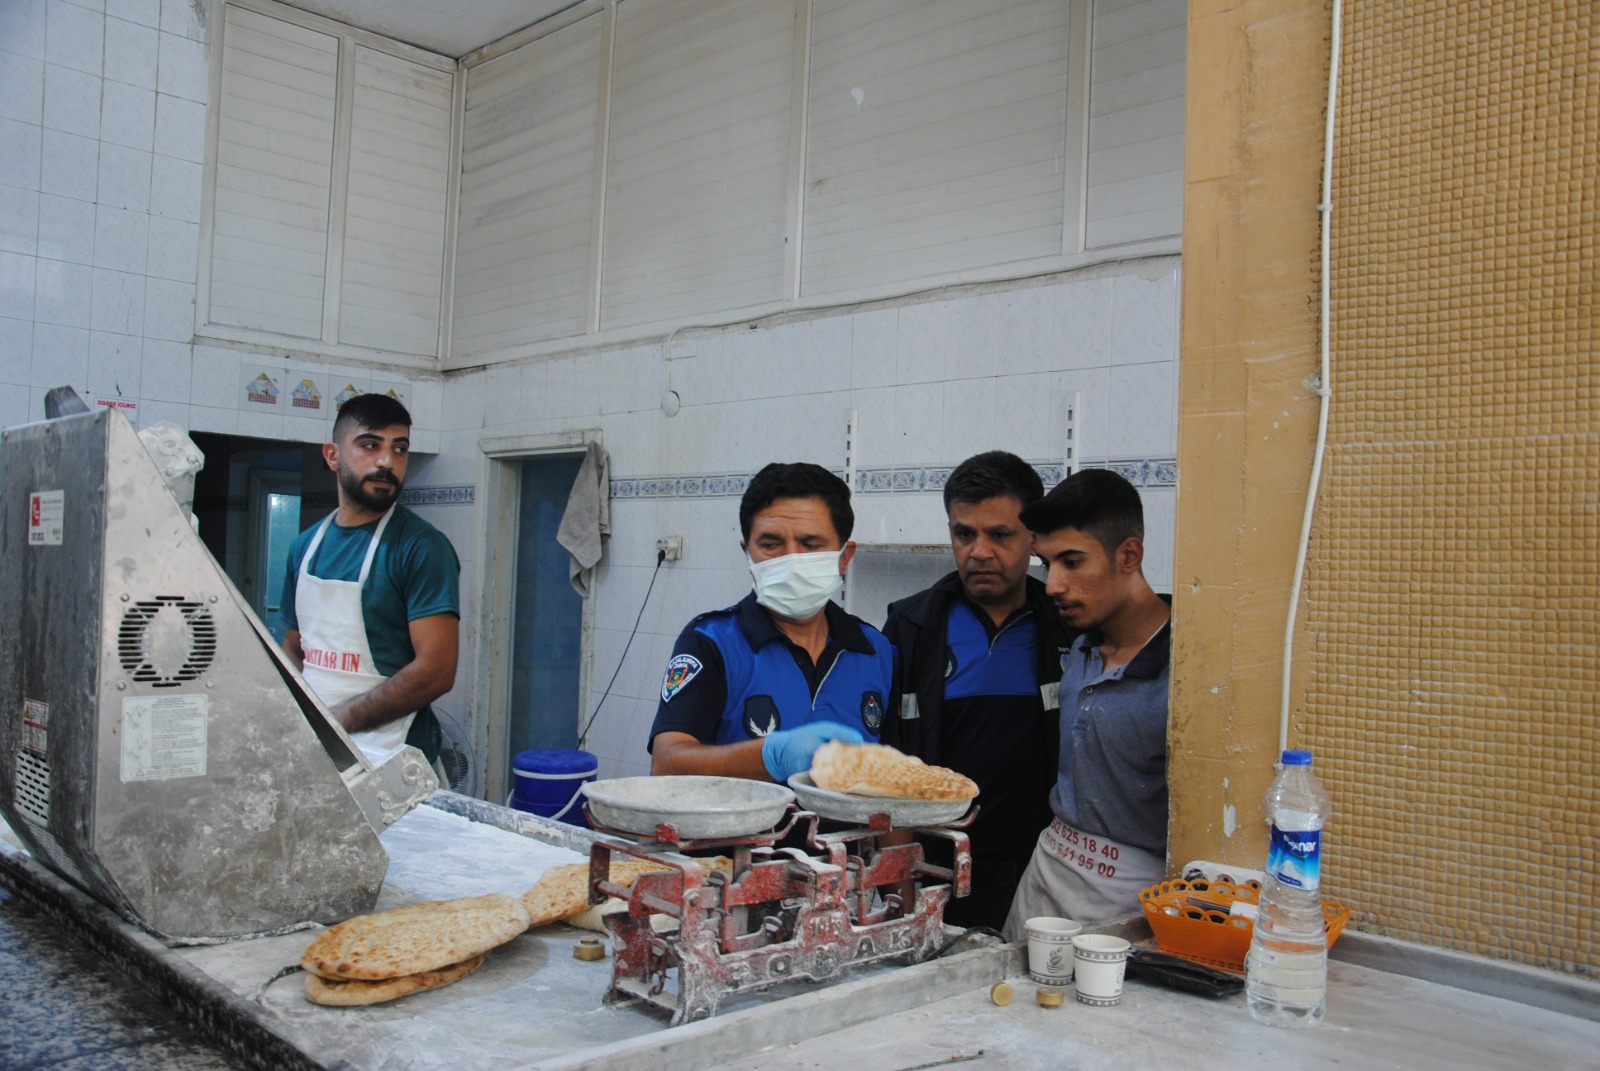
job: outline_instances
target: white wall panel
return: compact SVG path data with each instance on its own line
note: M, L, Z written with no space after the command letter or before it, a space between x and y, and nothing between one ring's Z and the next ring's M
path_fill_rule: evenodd
M867 4L839 0L818 0L813 16L801 292L808 296L911 281L949 272L1060 254L1061 248L1068 5L1057 0L1022 0L1001 4L975 4L967 0L899 0Z
M402 353L433 354L437 352L448 180L453 79L452 75L359 46L355 47L354 90L339 331L339 342Z
M782 297L796 9L792 0L625 0L618 4L608 147L601 309L602 327L633 325L776 302Z
M324 276L334 132L334 111L339 39L239 8L227 7L213 221L209 320L214 323L307 338L322 336Z
M1086 244L1094 248L1182 233L1182 176L1186 42L1186 8L1179 0L1096 0L1094 9L1089 136Z
M604 18L596 14L468 71L456 261L452 351L453 357L582 333L587 327Z

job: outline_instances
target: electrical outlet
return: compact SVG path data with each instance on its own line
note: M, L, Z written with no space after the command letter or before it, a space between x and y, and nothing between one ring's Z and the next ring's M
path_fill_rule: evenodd
M670 561L681 560L683 553L683 537L674 535L658 538L656 542L657 551L665 554L664 561Z

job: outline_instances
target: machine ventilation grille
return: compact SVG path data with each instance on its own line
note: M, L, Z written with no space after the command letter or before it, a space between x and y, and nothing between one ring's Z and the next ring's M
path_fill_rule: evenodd
M123 670L131 674L136 682L146 683L158 688L170 688L199 678L210 666L216 654L217 630L212 614L200 603L169 595L138 602L126 610L118 634L118 653Z
M50 813L50 768L47 762L27 751L17 752L15 804L23 815L41 825L48 825Z

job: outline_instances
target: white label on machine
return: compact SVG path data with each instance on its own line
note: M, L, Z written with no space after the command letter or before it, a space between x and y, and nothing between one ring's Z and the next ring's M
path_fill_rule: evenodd
M29 509L28 546L61 545L63 541L64 491L59 490L30 493Z
M170 779L205 775L207 763L208 698L204 695L173 695L156 697L130 697L123 700L121 735L121 778L123 782Z
M47 757L48 723L48 704L42 701L28 699L24 698L22 716L22 743L24 748L42 758Z

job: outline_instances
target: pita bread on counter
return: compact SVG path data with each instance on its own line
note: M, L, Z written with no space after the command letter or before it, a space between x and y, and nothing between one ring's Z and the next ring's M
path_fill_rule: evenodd
M301 965L308 973L332 981L392 981L458 967L527 930L528 912L516 898L497 893L482 896L424 903L353 918L329 928L312 941L301 957Z
M530 917L530 929L564 920L581 928L605 932L601 916L623 903L614 897L600 905L589 905L588 900L589 863L555 865L546 871L535 885L521 897ZM613 855L610 865L610 881L629 889L642 873L674 869L669 865L638 858ZM730 858L721 856L697 860L707 872L719 870L731 876L733 863Z
M950 769L929 765L888 745L829 741L815 751L810 772L813 783L825 790L866 796L952 802L972 799L978 795L978 786L970 779Z
M377 981L331 980L307 972L305 985L307 999L316 1004L343 1007L362 1006L394 1000L422 990L438 988L460 980L481 966L487 956L480 954L468 960L437 970Z

